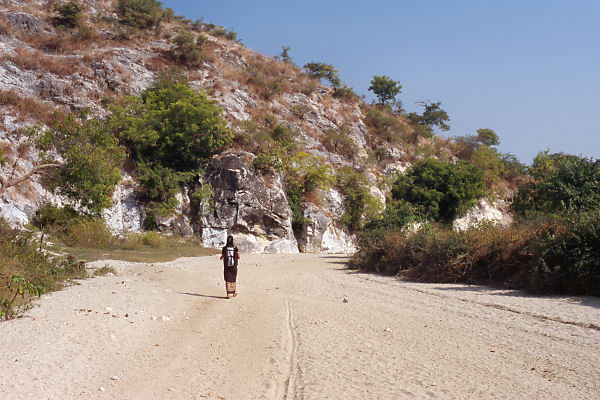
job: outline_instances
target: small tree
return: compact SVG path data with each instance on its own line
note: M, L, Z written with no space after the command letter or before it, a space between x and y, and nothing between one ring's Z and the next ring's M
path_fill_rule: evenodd
M471 159L475 166L482 174L487 187L491 187L500 177L504 170L505 166L503 161L500 157L500 155L495 148L485 145L481 145L473 152Z
M118 0L117 5L117 12L121 15L123 23L130 26L141 29L151 28L160 24L164 16L161 2L154 0Z
M276 58L287 64L289 64L294 65L293 60L289 54L290 49L292 48L289 46L283 46L281 47L282 51L281 52Z
M429 158L416 163L403 175L399 175L392 187L392 196L394 200L406 201L415 206L421 215L426 218L438 221L449 222L466 212L474 203L476 199L485 193L485 187L482 179L482 175L470 162L460 161L455 164L445 161Z
M371 86L367 89L371 91L377 96L379 105L383 106L394 100L397 95L400 94L402 87L399 81L395 81L384 75L385 76L374 76L371 82Z
M82 15L83 7L76 2L72 1L62 4L54 4L54 11L59 14L54 20L55 26L62 26L68 28L74 28L79 26L80 20Z
M422 115L412 112L407 115L409 121L416 125L418 129L418 132L426 136L429 136L433 135L433 130L436 126L440 129L446 131L450 129L450 127L446 122L451 120L445 110L441 109L441 102L419 102L418 104L424 107L424 111Z
M191 66L197 65L204 57L202 49L202 45L206 40L206 36L199 35L196 39L190 29L184 29L174 38L173 42L175 46L171 51L172 58L178 63Z
M310 77L321 80L323 79L330 82L331 86L335 88L339 87L341 85L341 81L339 77L339 72L335 69L333 65L323 63L319 62L311 62L303 66L306 72Z
M110 126L129 150L133 160L137 162L145 198L168 211L173 209L175 189L182 183L189 181L194 174L199 172L202 165L212 156L231 144L232 135L222 115L221 109L214 100L210 100L205 93L193 90L187 84L170 75L165 75L138 97L130 97L125 105L113 105Z
M44 173L48 174L47 182L50 190L67 197L96 213L109 206L112 192L121 179L120 168L125 157L124 149L118 145L118 141L108 130L104 121L87 118L88 114L87 109L76 115L63 116L57 113L49 128L33 127L26 131L31 143L40 151L40 162L27 172L17 177L0 176L0 199L8 189L29 180L34 176Z
M500 143L499 137L492 129L486 128L482 128L477 130L477 136L478 142L483 145L491 147L492 146L498 146Z

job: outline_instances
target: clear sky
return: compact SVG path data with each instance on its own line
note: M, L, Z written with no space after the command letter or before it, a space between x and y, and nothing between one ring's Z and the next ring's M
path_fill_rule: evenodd
M340 72L341 78L359 94L371 95L367 89L373 75L386 75L401 82L403 88L400 97L408 111L422 111L415 103L423 100L440 101L451 118L449 136L472 134L479 128L491 128L501 137L500 151L514 154L528 165L537 152L547 149L600 159L600 0L595 0L317 0L289 1L279 0L221 0L199 1L165 0L163 5L190 19L201 18L236 31L246 46L262 54L272 56L280 53L282 44L291 46L291 56L298 65L318 61L333 64Z

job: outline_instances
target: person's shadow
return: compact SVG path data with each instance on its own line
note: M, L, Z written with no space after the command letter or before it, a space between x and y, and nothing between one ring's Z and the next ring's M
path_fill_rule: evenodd
M178 294L192 296L208 298L221 299L229 299L225 296L218 296L199 294L195 293L179 292L175 292Z

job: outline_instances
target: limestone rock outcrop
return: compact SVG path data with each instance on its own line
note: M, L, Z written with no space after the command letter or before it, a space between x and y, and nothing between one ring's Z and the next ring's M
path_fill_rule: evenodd
M206 181L213 186L214 203L213 210L201 216L201 233L203 242L206 246L219 247L224 245L228 234L233 235L239 250L249 252L282 253L298 253L298 245L293 233L291 219L292 213L286 198L281 177L275 174L261 174L252 165L253 154L239 151L226 153L213 158L206 168Z
M302 227L302 231L298 240L299 249L301 252L318 253L347 253L356 250L356 240L355 236L347 232L337 221L343 212L342 197L336 190L330 190L323 195L327 207L318 207L312 204L308 204L304 211L304 216L307 221Z
M468 211L466 215L453 221L453 229L457 231L465 230L472 226L483 223L491 223L503 227L507 227L512 224L513 220L512 216L508 210L509 206L507 202L503 200L497 200L493 203L486 199L481 199L478 204Z

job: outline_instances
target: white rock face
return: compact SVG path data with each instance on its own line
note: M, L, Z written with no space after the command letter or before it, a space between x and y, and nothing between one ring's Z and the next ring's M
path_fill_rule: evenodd
M2 218L12 227L20 227L29 223L29 219L27 215L24 211L18 208L13 204L2 201L0 204L0 218Z
M130 178L125 177L121 184L118 185L112 197L112 206L103 212L103 217L111 231L115 234L123 234L127 232L139 232L143 230L143 224L146 214L143 205L138 201L137 194L135 187L131 182Z
M235 242L241 252L298 253L298 246L291 227L291 210L287 201L280 176L271 175L267 178L269 183L250 165L254 155L244 152L230 152L214 158L206 167L206 181L213 186L214 208L211 212L201 215L201 232L204 246L219 248L224 245L228 234L234 236Z
M322 253L350 253L356 251L356 237L348 233L340 226L336 223L336 219L340 217L343 212L342 199L341 195L336 190L331 190L326 194L327 198L328 207L317 207L311 204L307 205L304 212L304 217L310 221L304 224L298 243L299 247L302 252Z
M508 205L505 201L501 200L491 203L486 199L481 199L475 207L468 211L464 217L456 219L453 223L453 229L459 231L465 230L472 226L485 222L490 222L495 225L506 227L513 223L513 219L508 210Z

